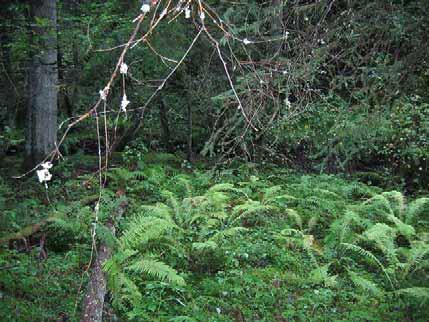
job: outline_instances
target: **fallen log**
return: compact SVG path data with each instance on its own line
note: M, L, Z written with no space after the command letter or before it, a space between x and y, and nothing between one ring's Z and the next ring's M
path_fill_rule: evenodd
M102 268L105 261L111 257L112 249L105 243L101 242L97 248L96 258L93 263L89 278L87 290L84 298L83 307L81 318L81 322L102 322L104 302L107 291L107 282ZM115 236L115 229L114 222L124 214L127 204L125 200L119 207L114 217L110 219L106 226Z
M0 245L8 243L15 241L22 240L26 239L35 234L41 231L46 224L56 221L56 217L48 217L40 222L25 227L21 230L19 232L13 233L0 239Z
M47 224L55 222L59 217L52 215L37 223L29 225L23 228L19 231L8 235L4 237L0 238L0 245L5 244L10 244L11 242L25 240L38 233L43 231L43 229ZM85 206L93 203L97 201L99 197L98 193L97 195L91 195L79 201L79 206Z

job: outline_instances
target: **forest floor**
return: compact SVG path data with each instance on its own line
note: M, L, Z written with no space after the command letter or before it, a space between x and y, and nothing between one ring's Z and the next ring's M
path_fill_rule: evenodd
M98 221L97 238L111 244L114 251L113 258L105 265L109 288L105 320L143 321L429 321L429 224L429 199L423 197L407 200L401 192L391 191L337 176L300 174L285 168L247 163L227 169L213 170L181 167L181 162L176 156L167 154L148 154L142 159L125 157L108 171ZM10 158L2 162L0 182L0 238L3 242L0 251L0 321L79 321L82 298L86 288L88 268L92 252L92 229L94 221L94 209L99 193L96 160L82 155L53 167L53 179L47 190L33 176L19 180L9 178L19 173L16 166L18 160ZM119 201L125 199L128 204L126 215L117 222L118 234L112 237L102 224L111 216ZM26 227L43 222L39 231L18 238L10 236Z

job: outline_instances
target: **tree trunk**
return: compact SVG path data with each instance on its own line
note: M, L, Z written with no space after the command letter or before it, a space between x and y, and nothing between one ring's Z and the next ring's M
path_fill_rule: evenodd
M193 140L192 133L192 125L193 127L192 121L193 123L192 116L192 108L190 104L188 102L187 111L187 136L187 159L191 164L193 160L193 152L192 154L193 145L192 138Z
M161 129L162 133L161 132L162 137L162 141L165 149L170 152L171 151L171 147L170 132L168 119L167 112L167 107L165 102L163 98L161 98L160 102L159 113Z
M279 34L283 32L283 7L282 0L272 0L272 7L274 7L276 12L275 13L276 17L273 20L271 24L271 31L273 35Z
M57 18L57 11L56 0L36 0L31 2L32 28L33 39L32 58L29 74L29 94L27 110L26 140L25 149L25 165L28 167L42 160L55 148L55 144L57 137L57 109L58 87L57 44L57 34L56 30Z
M10 47L7 45L11 42L10 37L11 30L0 30L0 44L1 52L0 54L2 66L0 67L1 73L0 81L5 90L1 92L4 99L3 103L6 107L6 114L7 125L12 128L15 128L16 124L17 110L17 102L18 94L16 86L12 78L13 77L12 68L12 62L10 52Z
M104 263L112 256L112 250L108 245L103 242L101 242L97 249L97 257L93 264L89 279L88 287L84 298L81 322L103 322L103 315L105 298L107 291L107 283L103 268ZM111 218L107 224L107 228L111 231L112 235L115 236L115 229L114 222L120 219L126 210L127 202L123 201L114 215L113 213Z

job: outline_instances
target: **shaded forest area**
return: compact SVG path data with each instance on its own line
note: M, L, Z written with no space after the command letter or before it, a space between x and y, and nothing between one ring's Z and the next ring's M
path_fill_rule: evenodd
M429 1L412 0L280 0L258 1L187 0L27 1L8 0L0 2L0 320L5 321L364 321L427 321L429 317L429 88Z

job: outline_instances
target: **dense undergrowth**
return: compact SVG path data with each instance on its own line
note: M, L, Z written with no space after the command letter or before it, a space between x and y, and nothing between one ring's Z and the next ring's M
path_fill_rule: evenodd
M429 262L429 198L407 198L399 191L385 191L381 188L331 175L304 175L273 166L261 168L251 163L224 170L182 169L176 156L165 154L148 154L137 156L129 152L119 166L109 172L99 219L104 223L124 198L129 202L126 214L118 223L118 235L114 237L100 224L97 230L97 237L114 248L113 257L104 265L108 277L109 301L106 316L126 321L423 321L428 320L429 304L428 272ZM2 238L29 224L49 219L45 229L46 239L44 250L37 244L16 242L9 248L2 247L0 255L0 319L6 321L50 321L65 317L78 321L81 299L87 280L85 272L91 253L91 226L94 219L94 206L97 194L97 177L90 171L65 164L58 167L58 171L76 179L57 179L49 188L50 205L45 201L44 188L20 182L21 193L13 193L15 187L6 179L1 184ZM33 198L24 195L33 190Z

